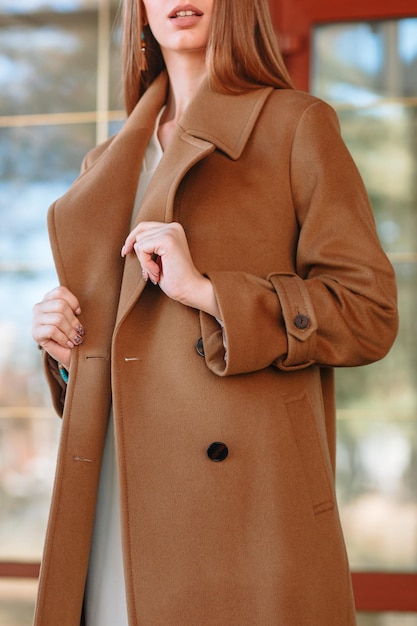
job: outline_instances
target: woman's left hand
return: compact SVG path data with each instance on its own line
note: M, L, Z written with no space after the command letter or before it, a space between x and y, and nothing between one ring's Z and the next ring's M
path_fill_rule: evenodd
M211 281L198 271L193 262L184 230L180 223L141 222L128 236L122 249L122 256L135 252L140 262L145 280L150 279L154 284L158 284L164 293L169 297L191 307L198 308L219 318L220 314Z

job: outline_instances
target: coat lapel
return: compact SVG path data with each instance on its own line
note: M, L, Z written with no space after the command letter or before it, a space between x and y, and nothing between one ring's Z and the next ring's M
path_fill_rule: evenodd
M148 188L135 220L135 225L143 221L171 222L173 218L174 199L178 187L186 172L197 162L214 151L215 147L212 143L193 137L184 132L178 127L167 150L164 154ZM141 275L141 267L136 255L132 253L126 257L116 326L119 325L141 294L146 285Z

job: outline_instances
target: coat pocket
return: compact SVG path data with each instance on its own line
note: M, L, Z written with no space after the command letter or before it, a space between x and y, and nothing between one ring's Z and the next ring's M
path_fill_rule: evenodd
M326 462L312 406L306 393L283 396L289 420L299 454L306 481L311 495L313 510L315 515L325 512L333 508L335 504L334 491L330 477L330 467Z

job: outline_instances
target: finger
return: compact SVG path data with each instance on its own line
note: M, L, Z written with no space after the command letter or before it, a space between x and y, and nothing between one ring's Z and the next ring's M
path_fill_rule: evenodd
M136 241L133 248L138 258L142 268L142 275L145 281L149 279L155 284L157 284L159 280L161 266L160 257L152 251L155 245L151 243L148 244L149 253L146 249L143 249L143 242Z
M34 337L37 342L40 346L45 347L48 343L52 342L58 346L60 346L63 348L74 348L75 345L80 345L80 343L76 344L71 341L66 333L62 332L59 328L53 325L45 324L36 328L34 332Z
M156 234L168 226L165 222L154 222L150 221L148 222L140 222L129 234L126 239L122 249L121 253L123 257L132 252L138 237L139 236L146 233L151 234Z
M32 336L37 341L53 338L55 341L57 336L61 338L56 341L71 348L82 343L85 331L82 325L74 314L66 301L62 300L45 300L34 306L34 311L32 327L33 331ZM57 329L58 335L52 335L51 328ZM65 340L61 337L64 336Z
M43 301L60 300L64 300L70 307L74 314L80 315L81 311L80 305L78 300L75 295L71 292L64 286L58 286L53 289L45 295Z
M46 342L51 340L63 347L72 348L83 343L85 333L83 329L78 327L74 328L70 325L65 324L61 319L56 320L55 316L44 316L40 319L34 319L32 335L35 341L40 345L44 345Z
M40 303L34 306L34 322L54 324L61 328L65 332L70 333L73 328L81 337L85 335L85 331L77 316L76 316L66 300L59 299L61 300L44 300Z

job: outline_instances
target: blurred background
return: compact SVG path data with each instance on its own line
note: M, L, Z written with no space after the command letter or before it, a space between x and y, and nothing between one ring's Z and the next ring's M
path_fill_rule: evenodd
M388 1L332 2L325 0L271 0L271 12L284 55L298 88L308 90L331 103L338 112L343 135L363 175L372 202L380 238L395 267L398 281L401 324L399 336L389 356L375 365L337 372L338 439L337 491L358 602L359 626L417 626L417 123L417 6L408 0ZM54 415L42 373L40 353L31 338L32 308L56 282L46 229L46 209L76 178L84 155L92 146L118 131L124 120L120 75L120 33L118 0L0 0L0 545L0 626L30 626L36 591L36 580L48 513L61 420ZM398 585L398 598L388 602L389 592Z

